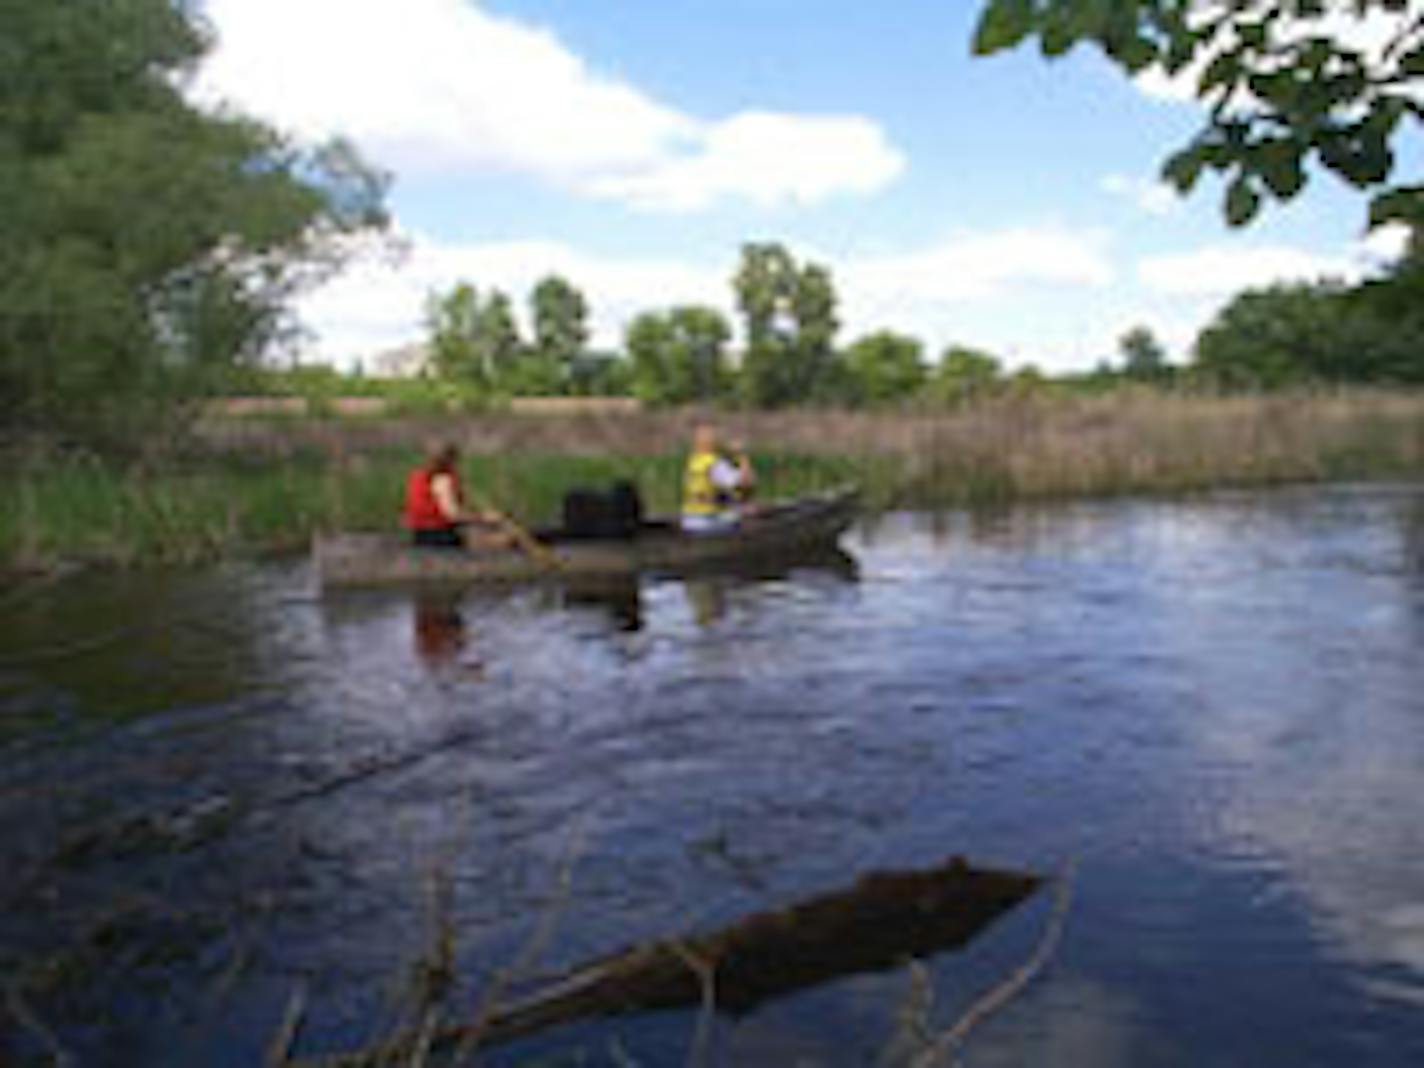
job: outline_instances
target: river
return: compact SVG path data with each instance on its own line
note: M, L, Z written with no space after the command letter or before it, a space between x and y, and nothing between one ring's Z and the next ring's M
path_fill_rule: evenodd
M982 514L892 514L856 527L836 561L771 575L646 583L610 598L543 588L436 596L398 592L321 594L304 561L236 564L185 573L84 575L0 592L0 971L0 1064L258 1065L288 1010L301 1006L296 1055L356 1049L394 1028L419 976L445 976L451 1008L473 1017L496 983L511 989L642 940L686 936L848 886L870 871L928 868L948 858L1046 877L1042 888L960 946L929 955L917 980L905 966L829 978L739 1013L704 1020L694 1008L573 1021L482 1055L483 1065L684 1064L845 1066L876 1064L908 1005L944 1029L1045 947L1043 970L971 1031L959 1053L965 1065L1415 1065L1424 1058L1424 485L1386 484L1067 504Z

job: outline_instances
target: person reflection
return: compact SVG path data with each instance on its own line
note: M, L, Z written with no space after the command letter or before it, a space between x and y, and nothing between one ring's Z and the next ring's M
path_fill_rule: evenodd
M1404 515L1403 532L1406 566L1417 575L1424 575L1424 494L1411 502Z
M727 594L725 582L714 575L700 578L690 578L683 581L684 590L695 621L699 626L708 627L725 617L727 606Z
M417 656L428 665L438 666L452 663L466 645L466 630L464 618L459 609L458 597L450 592L428 591L417 595L414 605L414 646Z

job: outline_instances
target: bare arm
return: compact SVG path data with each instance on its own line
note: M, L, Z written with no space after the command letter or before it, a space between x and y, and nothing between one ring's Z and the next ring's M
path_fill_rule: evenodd
M439 473L432 477L430 483L431 493L444 518L449 522L454 523L465 521L467 517L456 492L454 479L449 474Z

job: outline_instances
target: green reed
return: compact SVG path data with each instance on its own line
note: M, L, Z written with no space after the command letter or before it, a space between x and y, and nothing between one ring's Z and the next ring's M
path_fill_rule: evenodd
M42 470L0 480L0 570L42 568L64 559L126 566L196 562L239 553L301 549L320 531L397 529L406 473L420 458L414 450L383 450L369 453L328 455L309 453L259 461L237 455L185 462L155 472L124 470L87 458L48 463ZM520 456L469 456L461 464L471 503L496 508L533 527L558 524L564 492L577 485L605 489L618 479L634 481L651 511L673 511L680 496L681 455L617 457L532 454ZM768 454L763 460L766 492L787 496L834 483L848 472L845 463Z

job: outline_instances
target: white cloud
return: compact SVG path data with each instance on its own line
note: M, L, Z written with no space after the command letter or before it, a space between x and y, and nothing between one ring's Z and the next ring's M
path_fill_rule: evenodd
M1020 283L1099 287L1110 283L1113 273L1105 251L1107 235L1100 231L1023 227L961 236L910 253L854 259L844 266L848 284L869 296L949 303L984 299L1002 294L1006 287Z
M1344 253L1328 255L1286 245L1256 245L1221 243L1179 253L1145 258L1138 263L1138 278L1147 288L1159 294L1204 296L1225 295L1282 282L1313 281L1328 277L1355 283L1402 253L1408 230L1397 226L1385 226L1369 234Z
M1276 282L1309 281L1328 276L1344 277L1352 267L1350 261L1284 246L1261 246L1247 249L1222 243L1188 252L1144 258L1139 264L1138 277L1148 288L1158 293L1174 295L1206 295L1235 293L1247 288L1266 286Z
M663 160L640 172L606 177L591 182L588 189L596 195L618 198L652 210L680 211L702 209L721 196L736 195L767 206L783 200L814 204L840 192L869 193L889 183L904 169L904 159L875 124L859 116L801 116L746 111L720 123L707 126L695 151Z
M484 10L470 0L209 0L205 8L218 33L218 46L194 88L200 100L233 104L310 138L345 133L380 163L400 173L506 171L528 174L581 194L616 198L660 210L698 210L723 197L744 197L758 203L817 202L838 193L871 193L901 173L905 160L873 122L864 117L744 113L709 121L685 113L614 77L593 70L550 31Z
M1043 365L1072 363L1086 341L1082 315L1062 309L1063 300L1082 308L1072 295L1086 291L1103 292L1115 274L1106 251L1107 235L1099 231L1023 227L954 237L901 254L829 258L842 299L843 339L872 329L888 328L921 338L932 355L953 341L985 346L1011 359L1031 359Z
M1389 223L1371 230L1360 243L1359 254L1367 263L1386 265L1398 261L1406 252L1411 234L1409 226L1399 223Z
M1144 213L1155 216L1164 216L1179 211L1181 204L1180 196L1172 186L1157 180L1134 178L1117 173L1102 178L1101 188L1109 194L1128 200Z

